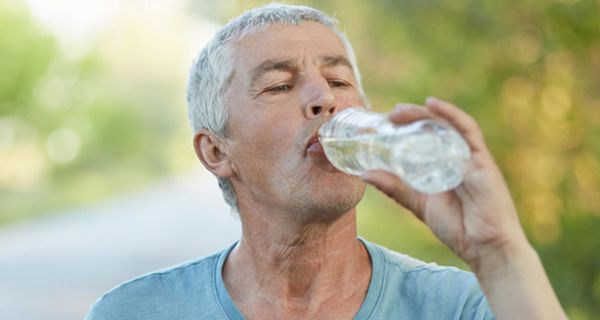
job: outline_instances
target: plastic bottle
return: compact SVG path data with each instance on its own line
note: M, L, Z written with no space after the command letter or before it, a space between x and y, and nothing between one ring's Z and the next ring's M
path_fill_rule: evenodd
M470 148L457 131L447 124L431 119L421 120L405 125L395 125L388 121L386 115L373 112L361 107L344 109L319 129L319 138L328 159L336 168L348 174L359 175L368 170L381 169L397 174L406 184L423 193L439 193L455 188L462 182L465 162L470 156Z

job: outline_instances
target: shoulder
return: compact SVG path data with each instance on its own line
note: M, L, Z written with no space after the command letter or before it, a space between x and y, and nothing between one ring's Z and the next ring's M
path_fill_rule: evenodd
M379 247L384 255L386 263L391 272L401 274L410 277L431 277L432 279L439 278L446 278L446 280L464 281L477 283L475 276L472 272L465 271L455 267L449 266L441 266L435 263L428 263L404 254L399 253L383 247Z
M375 250L379 251L383 258L381 260L386 270L387 276L402 278L402 281L412 280L413 279L418 280L423 283L443 281L445 283L455 284L460 283L464 285L468 285L478 287L477 279L472 272L465 271L455 267L437 265L436 263L428 263L404 254L399 253L375 244L370 244Z
M204 305L216 306L217 302L215 297L213 279L220 252L213 255L201 258L172 267L146 274L123 283L112 289L96 301L87 317L88 320L112 319L169 319L174 317L178 319L187 319L196 311L201 311Z
M371 249L379 255L379 261L382 265L380 270L383 274L382 304L395 305L394 309L400 306L411 309L410 316L415 317L435 318L440 317L445 318L451 315L461 319L487 319L493 317L484 295L474 274L455 267L441 266L434 263L427 263L409 256L393 251L381 246L370 243Z

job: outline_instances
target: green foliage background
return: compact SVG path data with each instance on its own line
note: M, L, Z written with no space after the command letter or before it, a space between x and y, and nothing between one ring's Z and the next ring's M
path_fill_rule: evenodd
M524 227L540 255L560 299L572 319L592 319L600 313L600 239L597 235L600 223L600 1L584 0L517 1L429 0L380 1L330 0L295 2L311 5L335 16L355 46L367 91L376 110L387 111L397 102L422 102L429 94L453 101L475 117L484 131L488 143L512 190ZM110 74L99 49L74 60L63 54L55 38L35 24L24 6L9 6L0 2L0 158L0 224L100 199L116 192L131 190L155 178L189 168L194 154L188 151L177 153L190 158L189 162L176 159L167 150L184 150L180 145L189 142L189 132L182 128L185 118L183 101L185 74L174 75L181 80L143 78L134 74L119 78ZM370 188L359 209L359 232L364 237L424 260L467 268L407 212ZM187 9L192 16L209 16L222 23L251 7L265 2L240 0L206 5L190 2ZM48 161L48 138L65 127L79 136L79 153L74 160L66 162ZM69 134L54 135L55 145L69 147Z
M102 39L98 39L92 49L79 56L70 54L49 31L36 23L24 4L19 2L0 2L0 160L0 224L17 221L41 214L47 214L96 201L118 193L131 191L158 177L172 174L178 166L172 150L189 141L189 134L181 138L186 126L183 86L185 74L172 74L181 78L177 83L166 77L148 77L143 73L119 74L126 72L109 65L106 50L102 45ZM63 159L60 155L76 153L75 159Z

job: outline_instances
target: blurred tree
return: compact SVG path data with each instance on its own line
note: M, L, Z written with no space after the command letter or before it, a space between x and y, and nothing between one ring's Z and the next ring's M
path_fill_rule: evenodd
M180 122L185 122L185 118L179 119L185 108L179 100L173 100L174 92L181 87L171 83L160 77L144 80L130 74L125 76L108 73L107 65L110 61L100 55L101 51L96 49L80 57L69 54L70 49L36 24L23 4L18 2L0 2L0 116L0 207L0 224L93 201L140 186L149 180L173 172L168 152ZM179 112L165 106L178 106Z

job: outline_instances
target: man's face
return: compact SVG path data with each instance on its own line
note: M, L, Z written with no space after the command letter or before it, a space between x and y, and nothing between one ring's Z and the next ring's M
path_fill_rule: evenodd
M234 168L233 182L241 211L248 206L253 209L267 208L285 212L297 212L297 219L331 219L344 213L355 207L364 193L365 185L359 178L341 173L328 162L320 145L310 142L316 135L318 128L336 112L351 106L358 106L364 104L342 42L330 29L318 23L306 22L298 26L271 25L263 31L246 36L232 47L234 71L225 99L229 112L228 126L230 135L227 140L229 156Z

